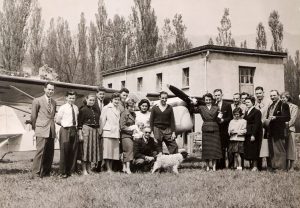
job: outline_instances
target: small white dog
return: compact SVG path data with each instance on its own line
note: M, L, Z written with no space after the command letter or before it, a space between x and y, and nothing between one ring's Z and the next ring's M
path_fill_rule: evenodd
M179 153L168 155L158 155L154 164L151 172L153 173L157 170L161 168L165 168L172 167L172 171L177 174L178 174L178 167L182 162L183 160L187 158L188 154L188 153L184 151Z

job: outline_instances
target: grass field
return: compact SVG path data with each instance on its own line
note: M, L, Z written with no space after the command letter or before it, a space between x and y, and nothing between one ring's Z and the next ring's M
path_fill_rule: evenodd
M240 172L230 170L226 170L214 172L206 172L201 168L203 163L197 162L186 162L180 170L180 175L175 175L170 173L144 174L141 173L130 175L119 173L106 173L92 174L88 176L80 176L76 175L66 179L60 179L57 172L58 166L58 154L56 153L54 164L54 174L50 177L39 179L31 179L30 169L32 164L30 160L33 156L33 152L25 153L15 153L5 156L11 161L0 163L0 207L23 207L27 208L34 207L73 207L149 207L266 207L300 207L300 182L299 161L297 164L297 171L288 173L283 171L279 171L273 174L265 171L259 172L252 172L247 170Z

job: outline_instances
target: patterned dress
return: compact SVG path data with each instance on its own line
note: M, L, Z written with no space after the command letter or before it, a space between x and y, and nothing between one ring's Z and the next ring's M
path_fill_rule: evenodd
M218 107L214 106L211 106L210 110L207 106L198 106L194 111L194 113L200 113L201 116L203 121L202 130L202 159L206 160L217 159L222 159L221 142L219 128L217 121L218 119Z
M99 116L98 112L93 108L95 107L85 105L79 110L78 123L78 129L82 130L83 139L82 148L82 153L81 159L85 162L91 162L95 163L101 161L102 159L101 143L100 138L98 131L99 125Z

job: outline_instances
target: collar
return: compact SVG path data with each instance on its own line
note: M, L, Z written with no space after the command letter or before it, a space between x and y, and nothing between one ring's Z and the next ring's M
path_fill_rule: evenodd
M49 99L50 101L51 99L51 97L47 97L46 93L44 96L45 96L47 103Z
M249 110L248 108L248 116L249 114L254 107L253 105Z

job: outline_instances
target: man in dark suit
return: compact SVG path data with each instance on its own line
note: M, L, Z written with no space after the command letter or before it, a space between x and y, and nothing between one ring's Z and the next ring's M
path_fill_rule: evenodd
M36 150L37 148L36 154L33 160L33 177L36 176L41 177L50 175L53 160L54 152L54 140L56 135L54 118L56 111L56 102L51 98L54 93L54 84L50 82L47 82L44 87L44 95L40 97L34 99L32 105L31 117L31 121L32 127L35 132L36 140Z
M233 157L232 157L227 153L229 142L230 137L228 133L228 129L229 123L232 119L233 118L232 111L230 103L223 101L222 96L223 98L223 93L221 89L215 89L214 92L214 97L216 101L216 106L218 106L219 110L218 118L220 119L219 127L221 140L221 145L223 158L218 161L217 163L217 167L218 169L222 169L226 168L226 155L228 155L228 158L229 168L231 168L234 166L234 162Z
M154 140L154 138L150 137L151 132L151 128L147 127L144 128L144 133L143 137L139 139L134 142L134 159L133 164L135 165L136 169L145 172L150 170L154 162L155 158L159 151L159 149L157 144Z
M103 88L99 86L97 89L97 93L96 96L97 98L94 105L94 109L97 111L99 116L100 116L102 111L103 107L109 103L108 99L105 98L105 92L104 88ZM99 172L101 171L102 161L99 161L97 165L96 163L95 166L93 169L93 171ZM101 143L100 143L101 145L103 144ZM102 147L99 148L102 149Z
M288 122L290 119L290 112L288 104L284 103L280 100L279 92L276 90L271 90L270 95L272 102L268 109L266 119L264 123L266 127L266 137L268 138L269 150L271 160L271 164L273 169L286 169L286 150L285 139L287 135L285 135L285 122Z
M94 105L94 106L96 110L99 114L100 116L101 114L101 110L102 112L103 107L109 103L108 99L105 96L105 92L104 88L100 87L98 87L96 97L97 95L97 99Z

